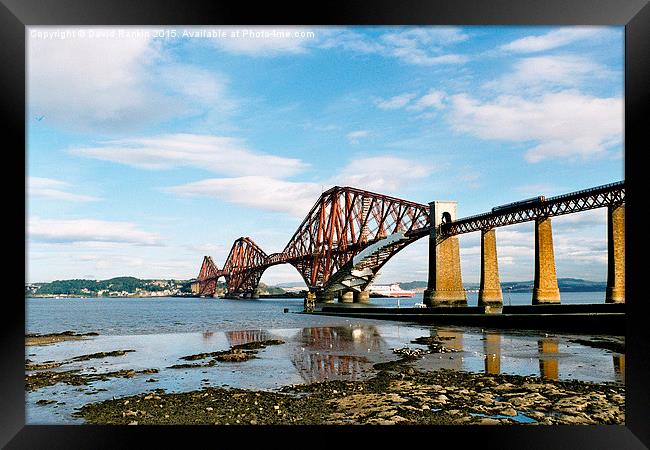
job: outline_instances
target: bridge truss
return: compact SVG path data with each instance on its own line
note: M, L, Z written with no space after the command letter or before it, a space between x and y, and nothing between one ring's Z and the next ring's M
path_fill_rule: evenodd
M429 206L354 188L336 186L323 193L311 209L281 253L266 254L250 237L241 237L235 241L222 269L218 269L209 255L204 258L197 280L199 295L214 295L219 277L224 277L229 295L253 294L258 286L262 275L269 266L288 263L294 265L311 291L361 290L367 288L383 265L395 254L408 245L432 232L434 223L429 216ZM624 203L625 199L625 187L622 181L541 200L536 203L510 207L468 217L440 225L436 233L439 239L461 234Z

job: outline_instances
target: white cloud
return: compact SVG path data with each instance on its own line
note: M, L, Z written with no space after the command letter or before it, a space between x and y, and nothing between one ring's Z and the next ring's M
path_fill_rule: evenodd
M138 244L138 245L157 246L162 244L162 238L157 234L140 230L137 225L129 222L109 221L90 219L71 219L67 220L53 219L44 219L35 217L28 220L28 234L30 239L39 242L62 243L91 242L95 241L102 242Z
M265 176L247 176L243 177L208 179L168 188L167 191L183 195L214 197L225 201L253 208L287 213L297 217L304 217L317 200L321 193L321 185L314 183L293 182L281 180Z
M387 99L376 99L374 103L379 108L385 110L403 109L404 108L411 111L421 111L427 109L441 109L445 106L443 102L446 95L442 90L430 89L426 94L418 98L418 93L405 93L394 96Z
M451 96L452 108L449 119L455 130L469 133L484 139L488 139L537 143L524 155L529 162L537 162L551 158L575 158L586 159L606 155L609 148L622 142L623 132L623 101L619 98L598 98L571 91L564 91L556 93L550 93L530 100L517 96L499 96L495 101L483 103L465 94Z
M365 130L358 130L348 133L346 136L349 141L353 144L357 144L358 143L360 138L366 137L369 135L369 131Z
M545 34L537 36L528 36L514 41L502 46L501 49L508 51L523 53L538 52L552 49L567 45L574 42L584 40L592 40L602 35L607 32L605 29L597 27L567 27L551 31Z
M271 174L277 177L284 177L297 173L308 166L298 159L280 157L268 154L252 151L246 148L241 140L229 137L187 134L173 134L160 136L110 141L100 146L74 148L70 150L71 154L119 163L151 170L160 170L183 166L204 169L219 173L234 173L245 175Z
M64 40L52 39L39 39L31 36L28 40L27 64L29 106L32 114L44 115L48 122L71 124L76 126L114 128L142 122L153 115L158 116L165 99L145 85L147 70L160 55L150 38L72 38Z
M445 53L443 48L466 40L470 37L457 27L431 26L401 30L394 30L383 33L376 38L372 38L357 32L346 29L337 29L321 32L320 48L338 48L359 53L370 54L378 54L383 56L396 58L407 64L430 66L449 64L461 64L469 60L466 56L453 53Z
M384 193L395 192L408 183L427 176L432 172L433 168L420 162L389 156L378 156L374 157L355 159L349 163L332 182L339 185L345 185L361 189Z
M525 90L530 93L531 88L537 91L558 87L576 87L588 80L597 80L609 76L609 70L584 57L571 55L557 55L553 56L539 56L520 59L514 63L514 71L492 81L485 83L483 87L500 91L518 91Z
M100 200L101 199L96 197L68 192L65 190L70 188L70 184L64 181L40 177L28 177L27 182L27 195L48 198L58 200L77 202L87 202Z
M78 130L112 134L119 131L134 130L143 125L182 116L190 116L216 110L226 113L232 110L235 101L226 97L224 89L226 81L223 77L194 66L176 64L164 50L163 41L145 35L146 28L138 29L141 33L134 37L133 29L83 27L68 29L76 32L85 31L86 37L72 37L68 39L41 39L29 36L27 57L28 107L31 115L43 115L46 122ZM89 38L89 33L100 31L113 34L112 36ZM43 31L48 27L33 27L30 31ZM123 31L131 31L129 36L119 36Z
M376 106L381 109L387 110L394 109L399 109L405 107L412 99L416 97L416 93L405 93L386 99L379 99L375 101Z
M337 175L319 182L298 182L282 180L266 176L248 176L232 178L213 178L167 188L166 191L175 194L193 196L205 196L256 209L287 213L295 217L303 218L318 199L322 192L335 185L346 186L383 193L394 193L409 183L428 176L434 169L419 162L388 156L356 159L347 164Z
M413 104L407 108L412 110L419 111L425 109L431 108L438 109L442 109L444 106L443 100L447 95L442 91L434 89L430 89L428 93L421 97Z
M173 64L166 64L164 68L158 72L157 78L165 88L181 96L191 102L197 102L203 105L212 105L218 103L222 105L226 98L226 87L228 80L224 75L216 73L194 66L186 64ZM233 102L232 100L227 100L229 104Z

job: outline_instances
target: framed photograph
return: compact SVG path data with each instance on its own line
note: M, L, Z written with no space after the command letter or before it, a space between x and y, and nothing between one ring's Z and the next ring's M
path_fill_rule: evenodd
M257 439L272 432L312 439L314 433L350 438L350 429L362 440L391 433L403 438L433 439L434 434L507 448L587 447L592 448L643 448L648 446L648 339L639 280L640 168L648 114L648 27L650 11L647 1L497 2L329 3L319 9L272 4L107 2L1 0L4 129L24 147L25 193L6 211L24 210L24 221L10 221L24 232L24 305L14 300L5 331L0 444L13 448L121 446L136 436L163 441L181 425L201 425L200 434Z

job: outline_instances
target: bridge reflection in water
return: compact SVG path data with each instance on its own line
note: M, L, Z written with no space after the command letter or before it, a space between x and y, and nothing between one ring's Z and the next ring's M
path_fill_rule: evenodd
M487 330L479 332L454 328L429 328L429 336L456 352L427 355L422 362L415 362L416 366L430 370L441 368L457 370L482 371L488 374L502 374L537 375L547 380L572 379L587 379L625 383L625 354L612 352L611 357L602 353L611 351L589 347L570 345L571 339L567 337L541 336L534 338L501 333L497 330ZM279 353L274 353L273 358L288 358L302 380L307 383L329 380L360 380L375 373L372 367L375 362L398 359L391 349L405 346L421 347L408 343L417 336L417 329L410 330L410 338L389 333L383 338L379 326L358 324L354 326L317 327L302 328L295 335L281 338L287 343L278 347ZM272 331L262 329L230 331L224 333L230 346L279 338ZM213 333L205 332L202 337L207 341L213 341ZM571 350L559 352L565 346ZM527 350L532 346L534 351Z
M351 327L317 327L303 328L300 333L301 346L296 348L291 355L291 360L304 382L316 382L331 379L357 380L363 372L371 369L371 364L366 355L370 353L376 354L389 348L375 326L360 326Z
M625 377L625 355L621 354L614 354L613 357L613 362L616 382L624 383Z

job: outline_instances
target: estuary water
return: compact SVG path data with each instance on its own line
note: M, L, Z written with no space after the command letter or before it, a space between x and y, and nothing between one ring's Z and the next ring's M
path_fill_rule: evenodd
M26 300L26 332L42 334L70 330L77 332L96 332L102 335L130 335L185 332L203 332L263 328L297 328L307 324L324 326L345 323L342 319L294 314L303 311L303 299L279 298L275 299L241 300L205 298L149 297L145 298L30 298ZM572 292L562 294L562 304L604 303L605 292ZM422 293L410 298L371 298L369 304L386 307L410 307L422 301ZM532 293L504 293L503 305L530 305ZM477 293L468 293L468 305L477 305ZM288 307L289 313L282 312Z
M373 364L400 358L393 350L405 347L427 349L412 341L423 336L439 338L453 352L425 355L413 365L422 370L450 369L482 373L501 373L539 376L548 379L624 383L625 354L595 345L585 345L585 340L594 338L624 343L624 337L579 335L520 330L499 330L452 326L431 326L388 321L300 314L303 308L303 299L275 299L241 300L185 298L123 298L97 299L68 298L64 299L26 299L26 332L43 334L71 330L79 333L98 332L99 336L41 346L27 346L25 357L33 363L66 362L57 371L77 370L82 374L95 374L130 369L134 370L155 369L156 373L123 378L116 377L79 386L59 383L26 393L27 424L56 424L83 423L72 413L86 403L161 389L170 392L181 392L216 386L264 390L274 390L287 385L336 379L358 380L375 375ZM235 344L279 338L285 344L269 346L258 351L256 358L242 362L223 362L210 367L172 368L184 361L182 356L225 350ZM568 293L562 296L562 303L601 303L605 293ZM133 350L123 355L73 361L78 356L116 350ZM504 294L504 304L530 304L530 294ZM378 306L397 306L397 298L372 298L371 303ZM401 308L411 306L423 299L420 294L412 298L399 300ZM476 294L469 294L469 304L476 304Z

